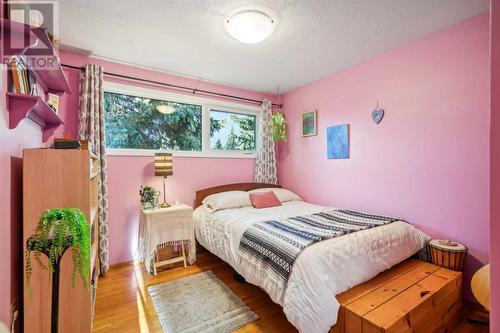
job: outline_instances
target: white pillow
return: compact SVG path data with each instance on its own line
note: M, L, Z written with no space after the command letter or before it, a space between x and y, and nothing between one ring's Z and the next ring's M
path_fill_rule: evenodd
M264 192L273 191L281 202L296 201L302 201L302 200L298 195L293 192L283 188L259 188L261 189L257 189L249 191L249 193L253 193Z
M225 192L218 193L205 197L202 202L205 206L208 212L211 213L224 209L237 208L251 206L251 203L249 197L248 192L242 191L229 191Z

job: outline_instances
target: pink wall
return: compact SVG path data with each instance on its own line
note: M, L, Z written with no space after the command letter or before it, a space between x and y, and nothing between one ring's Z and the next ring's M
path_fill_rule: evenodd
M491 163L491 229L490 250L491 272L491 317L490 315L491 332L500 332L500 153L500 53L500 0L493 0L491 10L491 111L491 145L490 149Z
M139 211L138 191L141 185L149 185L162 189L162 179L154 176L152 157L108 156L109 212L109 235L110 263L114 264L132 260L135 253L137 238ZM200 158L174 157L174 175L167 180L167 193L169 202L180 201L192 205L196 190L206 187L235 182L245 182L253 180L255 159ZM189 86L256 99L268 98L274 100L273 96L266 95L180 77L160 72L97 59L89 58L74 54L62 53L61 57L62 63L77 66L81 66L88 62L102 65L107 72L115 73L181 85ZM73 95L68 95L61 100L62 116L66 123L66 127L59 127L54 136L62 136L65 132L75 137L77 133L78 87L78 71L69 68L66 72L73 91Z
M161 178L154 176L152 157L133 157L111 156L108 158L109 168L110 245L110 259L112 263L118 263L130 260L133 258L137 237L139 213L138 208L138 188L144 184L154 186L159 189L163 188ZM192 205L194 198L195 191L202 188L223 184L237 182L253 182L255 159L184 158L174 158L174 175L167 178L167 200L171 203L177 200Z
M21 213L22 207L22 163L20 159L24 148L39 147L41 143L41 132L38 126L28 120L22 120L16 128L11 130L8 127L8 114L6 110L7 72L2 65L0 72L0 185L0 253L2 257L0 261L0 321L10 323L10 305L14 299L22 300L22 277L21 273L22 265L21 247L22 217Z
M470 249L466 278L482 263L488 262L489 236L489 109L488 100L489 82L488 15L485 13L369 60L286 94L283 100L289 128L289 141L279 148L279 175L281 184L299 193L305 200L321 204L403 217L434 237L450 238L465 243ZM350 160L328 160L326 153L326 126L350 123ZM310 109L318 109L318 136L302 138L300 134L300 113ZM371 113L378 99L386 112L384 120L377 126L371 119Z

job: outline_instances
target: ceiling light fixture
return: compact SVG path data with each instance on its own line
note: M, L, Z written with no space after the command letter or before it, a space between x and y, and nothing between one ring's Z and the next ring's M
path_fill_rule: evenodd
M160 104L156 106L156 110L161 113L164 114L171 114L175 112L176 111L175 107L168 105L164 104Z
M242 43L251 44L259 43L272 35L276 25L276 20L264 12L259 10L242 10L230 16L226 21L226 29L231 36Z

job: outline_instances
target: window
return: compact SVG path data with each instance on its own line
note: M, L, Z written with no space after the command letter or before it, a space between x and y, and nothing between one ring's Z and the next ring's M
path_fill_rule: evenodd
M212 109L210 112L210 148L214 150L226 150L253 151L256 147L256 116L238 113L223 111Z
M158 150L172 151L176 155L182 156L227 157L255 157L258 118L260 108L228 102L220 102L196 96L189 96L170 93L162 91L136 87L115 83L105 82L104 103L105 112L106 142L109 155L151 155Z
M114 93L104 92L106 135L106 143L109 148L154 149L190 151L202 151L202 109L200 105L173 102Z

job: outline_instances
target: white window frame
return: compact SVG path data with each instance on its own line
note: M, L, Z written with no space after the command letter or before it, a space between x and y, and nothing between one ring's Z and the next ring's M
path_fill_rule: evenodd
M260 107L238 103L222 101L207 98L193 95L193 96L175 93L163 90L136 86L113 82L105 81L103 85L104 92L114 93L160 100L182 103L202 105L202 151L196 151L161 150L162 152L171 152L173 156L186 157L191 157L234 158L256 158L256 151L233 151L216 150L210 149L210 112L212 109L222 111L252 115L256 117L256 149L258 144L259 127L261 112ZM124 156L152 156L160 150L153 149L107 148L107 155Z

